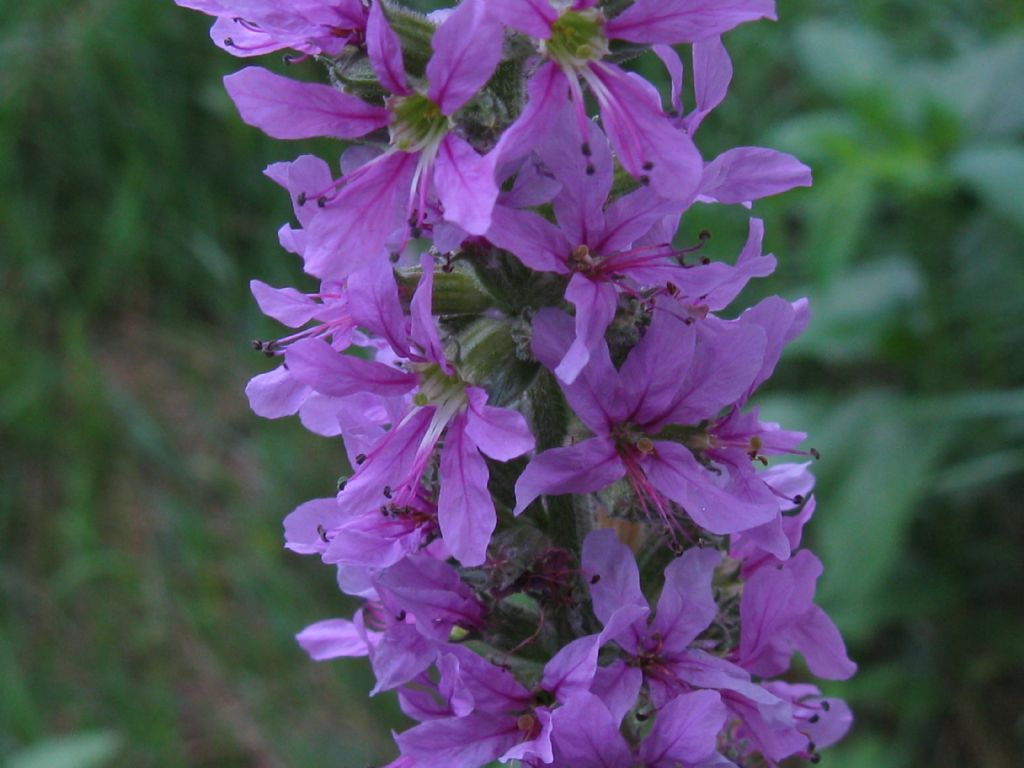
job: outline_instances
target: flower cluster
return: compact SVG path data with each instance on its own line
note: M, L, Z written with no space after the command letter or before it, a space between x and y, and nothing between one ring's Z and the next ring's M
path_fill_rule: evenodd
M310 58L325 65L331 84L303 82L249 66L224 81L244 121L279 139L333 137L347 142L338 169L311 155L266 169L292 198L296 222L280 229L280 242L319 283L312 293L251 283L261 310L295 332L254 345L280 364L251 381L246 391L255 412L271 419L295 414L316 434L342 438L352 473L338 482L337 494L304 503L285 518L286 547L336 567L341 590L364 601L353 618L321 621L298 634L299 643L315 660L367 655L381 691L396 690L404 712L418 724L397 735L397 768L476 768L495 760L568 768L774 765L790 757L812 761L850 728L851 711L790 669L795 652L817 678L845 679L855 672L836 627L813 600L821 563L800 541L816 506L804 435L762 421L748 402L808 320L807 302L772 297L740 312L728 308L750 279L771 274L776 259L762 250L763 223L752 217L746 244L731 264L704 258L700 206L744 204L811 182L809 169L793 157L767 149L740 146L705 162L694 140L702 121L725 98L733 67L720 36L741 23L774 18L773 0L466 0L426 18L385 0L177 0L216 17L214 41L239 57L287 48L286 62ZM667 97L620 63L650 50L672 81ZM682 51L691 58L693 96L685 108Z

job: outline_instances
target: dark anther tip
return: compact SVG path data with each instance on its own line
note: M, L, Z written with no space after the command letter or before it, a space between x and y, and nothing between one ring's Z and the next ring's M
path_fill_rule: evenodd
M650 177L645 174L639 177L639 181L642 185L646 186L650 186Z
M223 42L226 47L234 47L235 45L234 39L230 37L226 37Z
M581 151L584 156L589 157L592 155L592 151L591 147L589 143L586 142L581 145Z
M590 582L593 585L598 583L602 579L601 578L600 574L596 574L591 577Z
M366 459L367 458L365 454L359 453L355 458L357 465L361 465Z
M585 170L586 175L593 176L596 172L596 167L592 164L588 163Z
M328 200L326 196L322 196L317 199L317 203L318 207L322 208L326 206Z
M798 505L803 503L804 499L803 495L799 494L796 494L793 498L793 502Z
M396 617L397 621L401 622L405 621L407 615L405 610L403 609L404 610L400 610Z
M821 707L825 712L829 712L830 710L830 703L827 701L822 700L824 701L821 702Z
M654 163L651 161L645 161L642 166L643 171L651 171L654 167Z
M305 205L307 201L307 195L305 192L301 192L297 195L296 202L300 207Z
M815 448L809 449L809 453L815 460L820 460L821 456L820 452Z
M809 723L814 724L820 721L820 716L819 714L815 714L808 719Z

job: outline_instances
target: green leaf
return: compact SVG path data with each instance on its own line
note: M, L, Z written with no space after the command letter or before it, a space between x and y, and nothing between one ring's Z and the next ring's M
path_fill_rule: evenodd
M120 751L120 739L115 733L108 731L96 731L49 738L40 743L14 754L7 763L7 768L97 768L109 763Z
M1024 194L1020 193L1024 185L1024 146L1017 144L970 145L952 160L952 172L971 188L992 208L1024 228Z
M811 21L802 25L796 35L796 52L802 66L827 93L854 94L885 85L889 80L895 67L893 53L887 41L870 31L856 25L825 21Z

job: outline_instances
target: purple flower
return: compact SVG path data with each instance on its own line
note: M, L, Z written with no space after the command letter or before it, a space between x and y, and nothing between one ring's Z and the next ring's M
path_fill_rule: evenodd
M422 492L421 480L443 436L444 443L439 462L438 524L447 549L464 565L481 565L496 521L495 505L487 488L489 472L482 453L498 461L507 461L531 450L535 441L523 417L517 411L489 406L485 390L465 384L445 356L431 312L434 266L427 255L423 256L423 278L413 298L407 330L390 267L377 278L378 292L355 310L371 328L385 337L403 361L404 368L339 354L323 341L309 339L291 346L285 357L292 377L323 395L341 397L365 391L381 396L409 397L405 408L385 434L367 452L338 496L338 503L352 515L378 514L382 507L399 517L406 516Z
M825 679L846 679L853 675L857 667L847 656L845 646L837 628L821 608L813 604L816 581L823 570L820 560L805 549L786 562L773 567L762 567L748 577L745 584L740 609L743 629L737 662L751 673L766 677L782 674L788 669L793 651L798 651L803 655L812 673Z
M500 59L502 29L486 12L482 0L467 0L446 18L433 35L434 54L426 68L428 86L422 92L412 87L405 73L401 47L378 2L372 4L366 29L368 57L380 82L392 94L380 108L328 86L295 82L258 68L248 68L224 79L226 86L244 120L276 138L293 139L321 136L354 139L386 126L391 134L388 150L327 187L304 190L303 203L320 207L306 228L306 271L318 277L341 279L368 262L381 259L388 242L397 238L399 250L408 236L409 226L423 227L430 211L430 201L437 196L445 218L471 234L483 234L490 225L490 214L498 193L491 159L481 157L454 129L453 115L486 83Z
M724 408L736 403L750 388L763 365L766 343L764 329L748 324L719 324L699 335L696 327L674 316L663 299L655 307L650 326L643 338L630 352L619 372L613 367L603 340L574 384L560 384L570 406L595 436L570 446L547 451L534 457L516 484L517 514L542 494L596 492L625 476L648 514L655 513L672 533L682 530L666 499L679 504L700 527L715 533L730 533L756 527L778 516L778 502L773 498L749 502L739 491L727 467L713 467L690 448L706 444L700 424L715 417ZM572 338L571 319L555 310L540 311L534 322L533 351L540 361L553 370L563 358ZM659 437L665 429L682 425L685 444Z
M210 32L214 43L235 56L249 57L286 49L298 50L305 55L339 55L347 45L360 43L366 24L367 11L361 0L174 0L178 5L218 17Z

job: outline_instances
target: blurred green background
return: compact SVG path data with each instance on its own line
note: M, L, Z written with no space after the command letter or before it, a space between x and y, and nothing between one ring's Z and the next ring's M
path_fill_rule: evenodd
M267 367L247 340L276 334L247 296L248 279L303 283L296 261L276 246L275 228L290 217L288 198L260 173L265 164L313 150L331 159L337 146L273 143L239 122L219 78L243 65L209 44L207 19L162 0L0 0L0 635L0 757L12 768L105 766L361 766L390 759L388 728L402 726L390 697L366 701L371 679L363 661L313 665L291 637L310 621L350 612L323 565L282 551L279 521L300 500L330 494L342 453L291 422L265 422L250 414L241 390L249 376ZM826 753L825 764L845 768L1019 766L1024 757L1024 252L1024 6L1017 0L781 0L781 24L747 25L726 37L737 67L730 98L700 131L707 158L732 145L763 144L794 152L815 168L816 186L757 204L781 268L754 291L811 296L816 319L759 400L771 416L809 432L821 452L818 514L811 541L827 565L819 595L844 631L861 673L831 690L850 699L859 718L844 747ZM731 259L745 232L744 211L697 208L683 225L712 229L711 256Z

